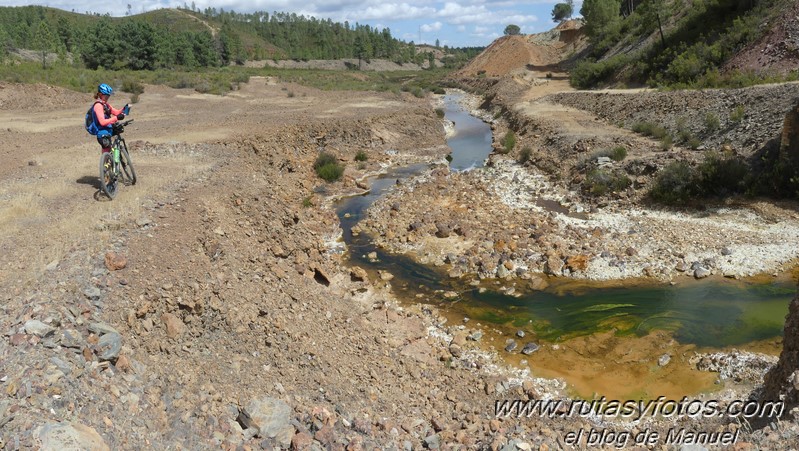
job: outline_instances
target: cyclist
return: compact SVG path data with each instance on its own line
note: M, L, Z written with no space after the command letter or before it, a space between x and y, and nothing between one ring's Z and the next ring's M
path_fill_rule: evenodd
M98 89L94 96L95 100L93 107L93 117L98 130L96 137L98 142L102 148L102 152L109 152L112 144L113 124L119 121L124 120L125 116L124 110L118 110L112 107L108 102L109 97L113 94L113 89L107 84L103 83L98 86Z

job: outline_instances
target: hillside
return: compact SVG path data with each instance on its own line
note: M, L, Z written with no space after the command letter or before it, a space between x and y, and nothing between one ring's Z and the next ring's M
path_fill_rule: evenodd
M584 48L586 44L579 21L566 21L552 30L541 34L506 36L498 39L472 60L463 68L455 73L454 77L465 77L483 75L490 77L499 77L523 70L545 70L554 68L569 55L578 52Z
M799 4L794 2L793 4L771 19L765 25L767 31L754 41L746 45L724 64L722 70L726 72L733 71L768 71L783 74L799 70Z
M413 45L394 39L387 28L381 30L365 25L354 25L292 14L259 12L244 14L210 8L203 12L187 9L162 9L131 16L108 18L97 15L71 13L52 8L29 6L25 7L0 7L0 59L4 58L7 49L28 49L57 54L64 60L71 52L73 61L80 60L90 69L105 68L142 70L179 67L190 68L242 64L247 60L286 59L298 60L358 58L367 59L386 59L400 64L413 63L420 65L427 60L428 50L420 51ZM460 61L467 54L456 49L449 49L449 57Z
M796 79L799 50L796 33L799 26L795 2L788 0L766 0L755 2L734 0L700 1L673 0L662 3L642 2L632 11L616 17L597 14L585 17L587 34L591 45L588 55L591 59L581 59L572 71L572 85L581 88L608 86L718 87L751 85L758 82Z

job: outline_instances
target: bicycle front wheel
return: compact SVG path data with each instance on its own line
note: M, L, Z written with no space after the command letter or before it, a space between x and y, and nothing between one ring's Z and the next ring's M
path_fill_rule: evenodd
M113 199L117 192L117 179L114 170L113 158L110 152L103 152L100 159L99 168L101 190L110 198Z
M137 181L136 173L126 145L124 140L121 140L119 145L120 151L120 159L122 170L124 177L131 185L135 185Z

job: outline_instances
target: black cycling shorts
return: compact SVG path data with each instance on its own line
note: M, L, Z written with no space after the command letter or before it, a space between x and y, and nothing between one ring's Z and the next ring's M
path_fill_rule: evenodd
M112 144L111 136L109 135L104 135L102 136L98 136L97 139L98 143L104 148L110 148Z

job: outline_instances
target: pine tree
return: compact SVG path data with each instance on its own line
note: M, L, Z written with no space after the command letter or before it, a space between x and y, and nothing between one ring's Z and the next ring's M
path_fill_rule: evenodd
M51 31L46 21L42 20L39 24L34 35L33 42L33 46L35 50L41 51L42 63L42 68L46 68L46 62L47 54L55 49L55 37Z

